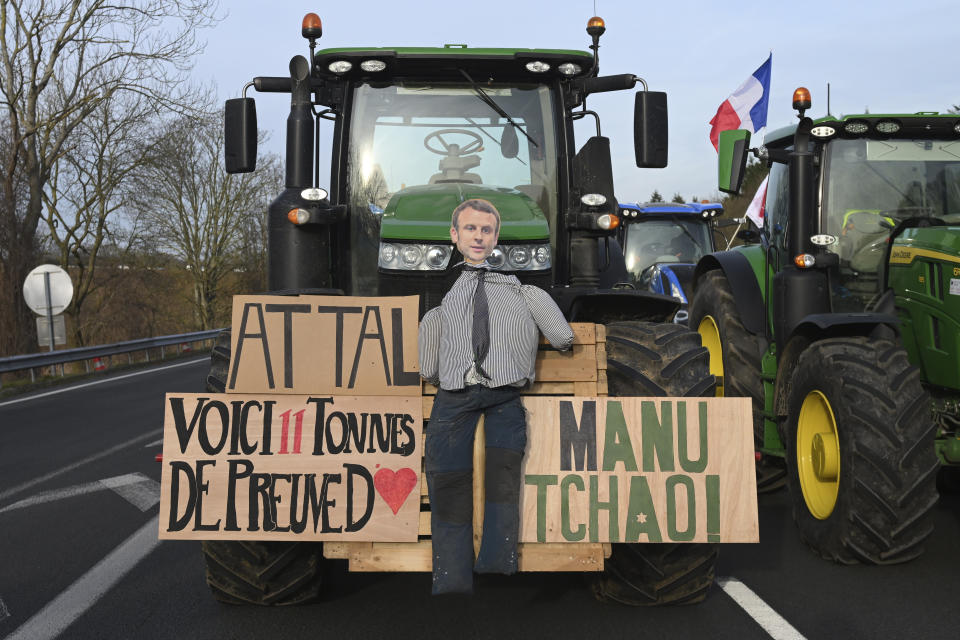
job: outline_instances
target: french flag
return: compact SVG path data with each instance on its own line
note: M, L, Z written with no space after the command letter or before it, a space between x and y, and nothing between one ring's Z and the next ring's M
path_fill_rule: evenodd
M766 125L769 99L772 56L772 52L767 60L732 94L722 103L711 121L710 141L718 151L718 138L721 131L733 129L745 129L754 134Z

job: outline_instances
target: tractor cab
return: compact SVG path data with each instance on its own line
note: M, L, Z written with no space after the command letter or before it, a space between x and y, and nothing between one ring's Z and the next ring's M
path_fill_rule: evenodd
M601 268L596 249L599 241L613 238L618 208L614 194L609 139L600 134L600 117L585 106L590 94L644 87L634 97L634 144L637 167L664 167L667 160L666 94L648 91L645 81L631 74L597 76L599 38L606 28L600 18L590 19L591 50L474 48L460 43L434 47L357 47L314 50L322 31L318 16L309 13L301 31L310 44L310 60L298 55L290 62L291 77L256 77L249 84L258 91L291 93L291 110L287 125L287 188L270 207L268 284L273 291L325 290L353 295L420 295L421 314L439 303L459 271L462 259L450 239L450 212L466 199L480 198L492 202L502 214L499 244L490 259L493 267L551 292L571 319L588 320L587 314L605 309L644 308L601 293ZM256 117L252 97L227 101L225 158L228 172L253 171L256 157ZM332 138L330 183L320 181L317 127L330 127ZM574 138L574 121L584 118L596 126L596 134L578 144Z
M770 132L759 154L771 164L767 193L763 242L773 247L773 269L794 265L796 255L807 254L829 268L829 299L832 312L862 312L875 301L885 285L891 234L899 226L960 224L960 117L924 112L913 114L887 115L868 114L814 119L800 133L807 142L811 158L810 174L812 215L802 215L803 237L797 236L797 247L791 247L788 154L794 149L797 125ZM726 154L735 153L728 139Z
M618 239L623 248L629 281L637 288L671 296L681 301L686 308L696 264L703 256L714 252L713 221L724 212L720 203L655 203L635 204L621 203L620 208L621 223L618 232Z

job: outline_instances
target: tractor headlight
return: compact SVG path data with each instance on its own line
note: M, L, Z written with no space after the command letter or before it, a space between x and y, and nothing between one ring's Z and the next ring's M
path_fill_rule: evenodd
M425 256L425 261L429 269L444 269L448 262L450 257L450 252L447 247L439 246L432 246L427 249Z
M450 245L413 244L381 242L378 262L378 266L383 269L425 271L446 269L449 263L452 252Z
M551 265L550 248L548 244L520 244L518 245L499 245L487 260L495 269L506 271L529 271L550 269Z
M885 135L892 135L898 133L902 127L899 122L891 120L884 120L877 123L875 126L876 131Z
M533 61L526 63L525 67L529 71L535 73L542 73L547 71L551 68L549 64L545 62L541 61Z
M349 72L353 66L351 62L344 60L332 61L328 66L328 69L332 72L339 75Z
M675 282L671 281L670 286L671 296L680 300L686 303L686 299L681 289Z
M869 126L867 122L856 120L845 122L843 127L845 132L849 134L857 135L866 134L869 130Z
M360 63L361 69L367 72L378 72L382 71L386 68L386 64L384 61L375 59L366 60Z

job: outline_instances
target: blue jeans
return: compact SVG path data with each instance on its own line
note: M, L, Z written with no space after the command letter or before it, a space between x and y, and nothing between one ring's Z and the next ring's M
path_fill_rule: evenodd
M519 530L519 493L521 484L520 467L526 444L526 419L518 387L489 388L473 384L460 391L439 390L432 411L426 434L425 459L431 514L433 561L432 594L472 592L473 572L513 574L517 569L517 542ZM475 565L473 561L472 487L473 479L473 445L477 422L481 414L485 416L486 449L484 518L481 547Z

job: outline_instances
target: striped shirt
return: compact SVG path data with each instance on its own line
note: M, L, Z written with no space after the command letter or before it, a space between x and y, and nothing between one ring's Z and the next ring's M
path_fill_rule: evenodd
M484 281L489 311L490 348L482 365L491 379L484 379L475 371L472 341L473 303L478 277L478 271L465 270L455 282L440 304L424 316L419 329L419 345L420 375L426 380L446 390L457 390L478 383L491 387L522 385L534 381L539 330L557 350L569 349L573 341L573 332L556 304L549 294L536 286L522 285L516 276L490 271L485 274Z

